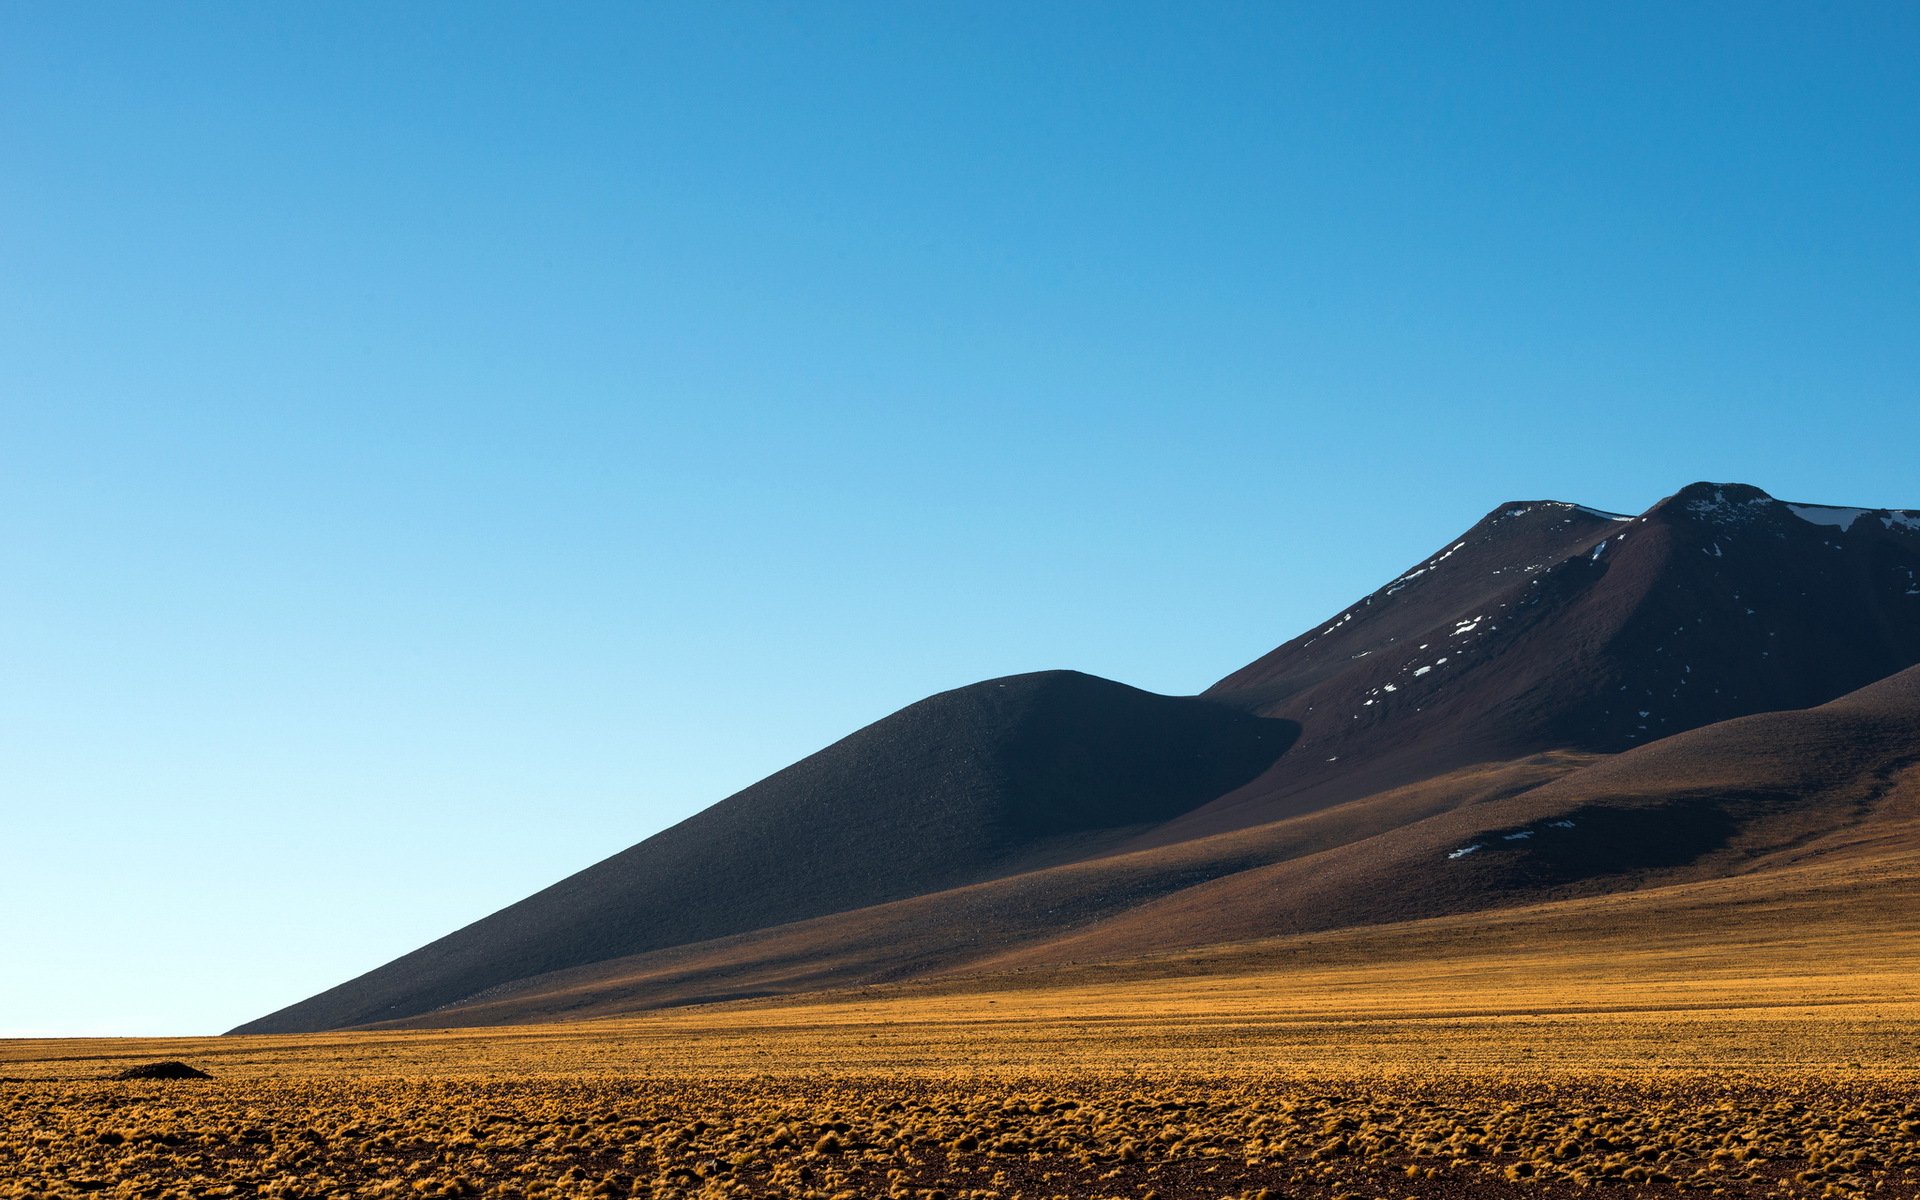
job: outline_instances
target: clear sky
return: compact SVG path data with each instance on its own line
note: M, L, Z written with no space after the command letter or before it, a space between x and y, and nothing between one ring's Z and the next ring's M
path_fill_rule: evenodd
M1070 666L1167 693L1195 691L1396 574L1505 499L1553 497L1635 512L1693 479L1745 480L1793 500L1920 508L1920 7L1905 4L1031 4L6 4L0 14L0 1033L211 1033L335 983L524 895L927 693L1004 673Z

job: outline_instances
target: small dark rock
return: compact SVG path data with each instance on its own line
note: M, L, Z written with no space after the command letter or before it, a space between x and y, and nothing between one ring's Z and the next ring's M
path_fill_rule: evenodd
M118 1073L113 1078L120 1080L203 1080L212 1078L209 1074L179 1061L164 1061L132 1067Z

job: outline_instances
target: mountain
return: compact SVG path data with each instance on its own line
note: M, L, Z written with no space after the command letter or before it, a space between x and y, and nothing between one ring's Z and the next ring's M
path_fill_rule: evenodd
M1496 909L1563 902L1793 869L1804 886L1812 866L1837 880L1859 873L1862 851L1890 839L1920 845L1920 667L1824 706L1738 718L1615 756L1549 756L1457 772L1347 806L1167 846L1080 860L939 893L531 978L460 1005L398 1022L403 1025L488 1024L613 1015L657 1006L903 980L1005 974L1031 978L1090 963L1123 963L1179 951Z
M1781 856L1838 853L1893 804L1919 751L1920 514L1782 503L1744 485L1692 484L1635 518L1552 501L1505 504L1408 573L1192 698L1162 697L1068 671L991 680L913 704L628 850L385 966L235 1031L301 1031L378 1023L449 1024L526 1021L958 972L1017 970L1573 897L1769 868Z
M1327 622L1219 681L1205 696L1301 723L1304 735L1283 764L1166 831L1169 838L1253 823L1354 798L1471 762L1503 760L1552 748L1611 753L1744 713L1817 705L1920 660L1920 515L1781 503L1752 487L1698 483L1632 518L1551 502L1504 504L1439 553Z

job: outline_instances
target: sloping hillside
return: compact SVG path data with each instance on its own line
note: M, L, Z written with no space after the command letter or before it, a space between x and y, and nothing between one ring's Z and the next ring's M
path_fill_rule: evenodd
M1552 501L1504 505L1432 557L1352 607L1190 699L1158 696L1067 671L988 681L916 703L624 852L388 965L244 1027L244 1031L302 1031L369 1023L532 1020L1024 963L1055 963L1470 911L1758 870L1786 855L1819 853L1876 814L1889 782L1920 752L1913 663L1920 662L1920 515L1787 504L1740 485L1694 484L1633 519Z
M1319 627L1218 682L1205 695L1300 723L1303 732L1295 752L1250 784L1155 834L1166 841L1262 822L1354 798L1470 763L1562 749L1612 753L1747 713L1815 706L1920 661L1920 514L1789 504L1742 485L1693 484L1634 519L1607 517L1564 505L1504 505L1439 554Z
M530 976L948 889L1055 859L1083 857L1140 828L1159 823L1250 779L1288 748L1294 726L1202 700L1163 697L1073 672L1051 672L989 681L928 698L866 728L638 845L366 975L250 1024L235 1032L316 1030L422 1013Z
M401 1022L414 1025L510 1023L595 1016L716 998L815 990L869 982L1062 968L1284 936L1382 925L1830 864L1844 873L1859 847L1910 837L1920 817L1920 667L1821 707L1735 719L1616 756L1551 756L1463 771L1341 807L1174 845L1080 861L847 913L588 966L529 980L475 1003Z

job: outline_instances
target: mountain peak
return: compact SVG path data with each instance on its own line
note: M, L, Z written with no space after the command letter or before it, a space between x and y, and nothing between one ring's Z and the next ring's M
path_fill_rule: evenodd
M1740 483L1718 483L1701 481L1690 484L1654 505L1648 512L1649 516L1662 513L1711 518L1736 517L1749 514L1754 510L1775 503L1774 498L1760 488Z
M1920 531L1920 514L1909 510L1877 509L1780 501L1758 488L1746 484L1701 482L1691 484L1655 505L1646 516L1663 516L1722 527L1750 525L1762 517L1777 518L1768 528L1783 528L1777 521L1792 518L1785 527L1797 524L1829 527L1845 534L1863 517L1878 518L1878 525L1888 530Z
M1621 522L1633 520L1633 515L1616 513L1586 505L1565 501L1548 499L1544 500L1515 500L1499 505L1483 518L1483 522L1524 515L1539 510L1567 514L1578 513L1608 521Z

